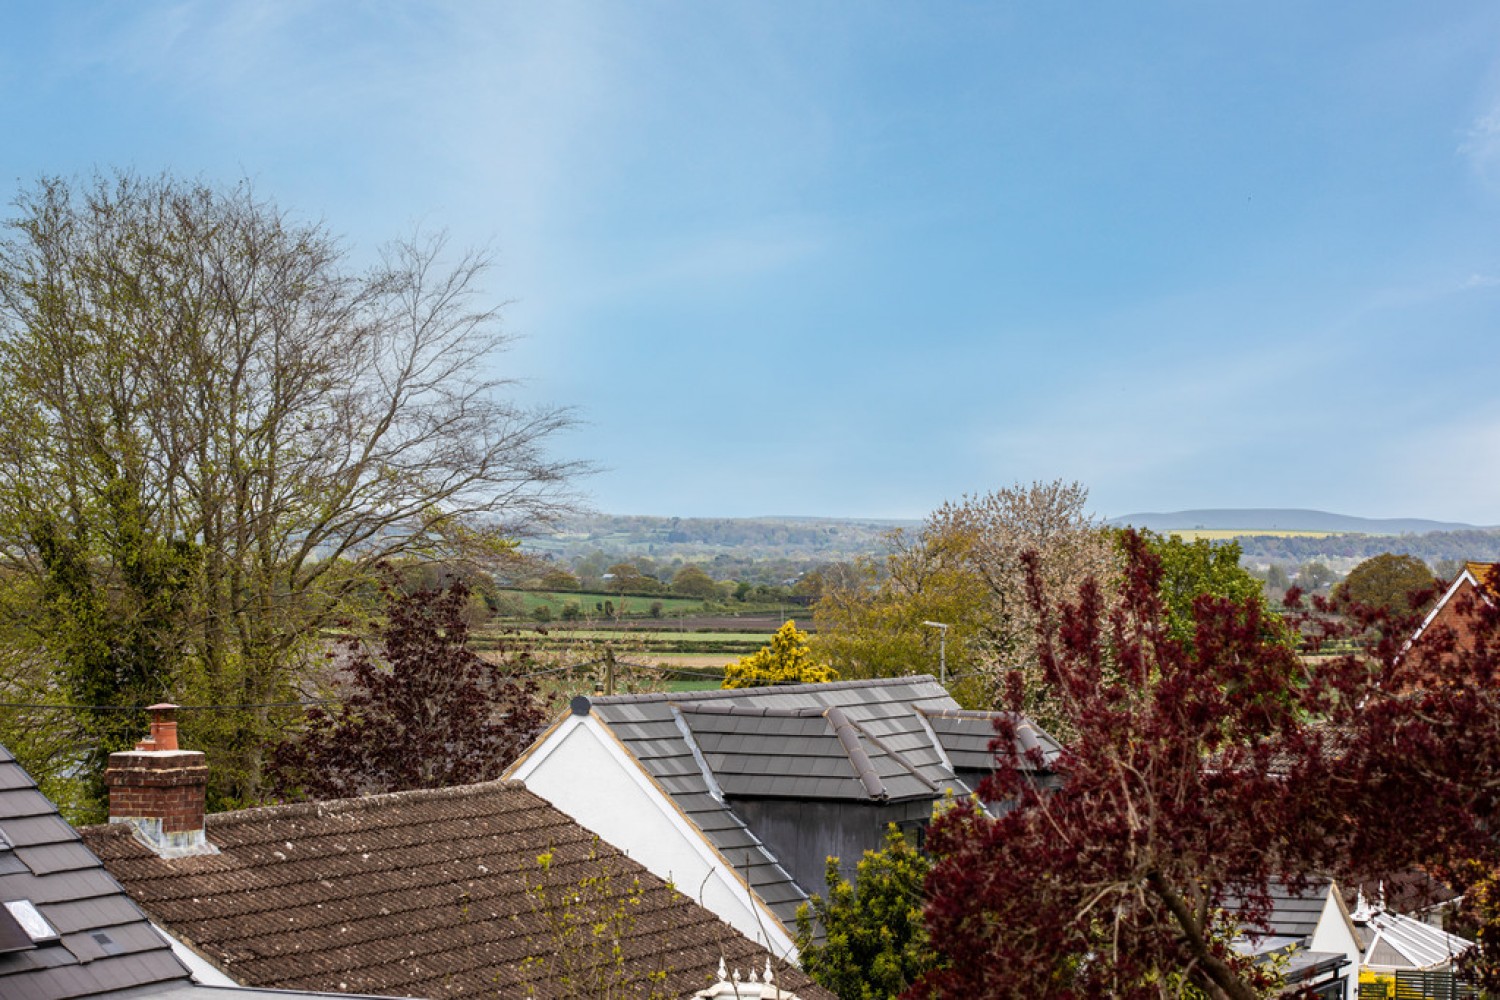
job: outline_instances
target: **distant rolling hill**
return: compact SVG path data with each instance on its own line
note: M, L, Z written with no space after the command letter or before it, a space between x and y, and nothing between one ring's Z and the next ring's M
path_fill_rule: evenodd
M1159 532L1192 530L1241 531L1249 535L1257 531L1303 531L1381 535L1422 534L1435 532L1476 530L1474 525L1414 518L1367 518L1303 509L1252 508L1248 509L1209 509L1168 512L1137 513L1110 519L1109 524L1119 526L1127 525Z

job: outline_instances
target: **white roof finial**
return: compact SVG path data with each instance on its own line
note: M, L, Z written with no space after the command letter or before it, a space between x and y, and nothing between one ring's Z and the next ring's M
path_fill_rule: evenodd
M717 975L718 981L722 982L727 980L728 976L724 957L721 954L717 969Z
M774 981L772 966L769 954L766 959L765 968L765 972L762 980L767 984L772 984Z
M1368 923L1371 918L1371 912L1363 893L1361 885L1357 891L1357 898L1355 910L1350 915L1352 920L1357 923Z

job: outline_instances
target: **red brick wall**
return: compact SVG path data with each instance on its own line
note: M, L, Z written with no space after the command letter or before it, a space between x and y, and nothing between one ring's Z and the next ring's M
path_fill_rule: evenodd
M104 778L110 794L110 819L149 818L161 820L163 832L170 833L201 830L204 822L205 792L208 771L203 753L191 751L163 752L128 751L112 754Z

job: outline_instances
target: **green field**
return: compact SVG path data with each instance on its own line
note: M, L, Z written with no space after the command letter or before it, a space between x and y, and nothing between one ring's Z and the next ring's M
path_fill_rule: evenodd
M772 633L766 632L680 631L673 629L651 630L638 628L632 629L611 629L599 627L571 628L554 623L546 627L546 639L558 641L576 640L580 642L615 641L628 643L667 644L675 645L712 643L725 644L753 643L758 646L766 643ZM520 638L528 638L523 631Z
M661 604L661 617L675 617L679 615L701 613L705 608L705 602L699 599L682 597L621 595L609 593L551 592L508 589L498 592L503 599L519 601L525 615L530 615L537 607L546 606L558 617L566 605L576 603L587 617L602 617L602 607L608 602L613 605L616 613L623 617L649 617L651 606Z

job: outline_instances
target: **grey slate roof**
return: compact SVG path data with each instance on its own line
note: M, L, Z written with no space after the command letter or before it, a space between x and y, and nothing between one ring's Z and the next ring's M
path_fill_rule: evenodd
M680 705L679 710L721 790L728 796L770 797L845 800L932 798L941 788L872 736L839 707L786 710L710 703Z
M0 848L0 901L30 900L60 935L60 941L0 955L0 995L9 1000L60 1000L146 986L189 985L189 972L173 955L166 941L151 927L144 913L131 901L7 750L0 746L0 833L12 848Z
M1283 882L1273 881L1270 887L1272 910L1268 919L1269 932L1274 936L1303 938L1312 936L1323 911L1330 888L1330 882L1316 879L1300 892L1292 892Z
M772 854L736 814L729 799L736 797L885 801L970 793L949 762L947 745L971 738L972 725L956 735L937 732L930 719L964 718L958 705L931 675L699 692L605 696L588 699L589 707L739 873L785 926L794 929L796 908L808 897Z
M955 769L982 770L992 767L993 755L989 746L996 738L995 713L956 709L935 711L923 709L921 713L944 749L951 764ZM1022 719L1017 726L1016 738L1017 748L1023 753L1037 752L1046 766L1050 766L1061 752L1061 747L1053 738L1028 720Z
M1302 941L1310 937L1315 930L1329 895L1331 884L1327 879L1312 878L1301 891L1293 892L1284 881L1274 879L1270 882L1268 896L1271 908L1263 923L1248 924L1244 929L1245 936L1260 941L1287 939ZM1245 897L1231 892L1225 896L1224 907L1232 913L1239 913L1248 918L1250 907Z

